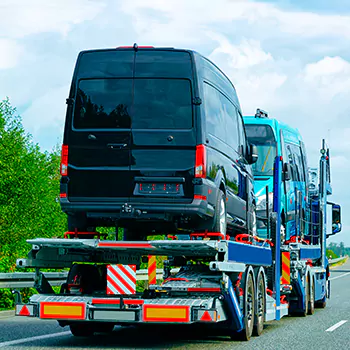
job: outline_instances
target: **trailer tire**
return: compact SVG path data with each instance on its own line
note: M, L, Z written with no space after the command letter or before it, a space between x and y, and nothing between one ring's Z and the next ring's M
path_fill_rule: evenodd
M264 326L265 319L266 303L266 286L265 281L264 270L260 268L258 275L256 285L256 304L255 323L253 331L253 335L258 336L262 334Z
M89 337L94 335L94 329L93 325L89 325L88 323L78 323L74 324L71 324L70 326L70 330L73 336L78 337Z
M238 339L243 341L247 341L251 338L253 331L254 326L255 306L255 295L254 274L251 268L246 270L245 277L243 296L243 313L244 315L243 320L244 326L243 330L231 336L234 339Z
M310 289L309 287L310 292L308 313L309 315L313 315L315 311L315 284L313 280L311 278Z
M303 312L300 315L304 317L308 315L309 311L310 292L310 281L309 274L306 274L305 279L305 303Z

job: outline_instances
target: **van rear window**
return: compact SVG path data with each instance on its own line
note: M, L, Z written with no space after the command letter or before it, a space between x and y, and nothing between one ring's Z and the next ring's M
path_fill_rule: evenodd
M156 79L150 78L126 79L109 78L111 79L83 79L79 81L75 105L73 124L75 129L118 129L123 128L146 129L188 129L193 127L191 82L186 79Z

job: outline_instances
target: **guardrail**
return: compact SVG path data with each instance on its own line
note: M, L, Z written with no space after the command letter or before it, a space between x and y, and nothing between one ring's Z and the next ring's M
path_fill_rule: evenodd
M334 259L328 259L329 265L333 265L340 262L344 260L347 260L348 258L348 256L343 256L345 257L342 257Z
M31 272L16 272L12 273L0 273L0 288L19 288L34 287L35 273ZM58 286L65 282L67 278L68 272L42 272L48 280L52 286ZM148 280L148 269L142 269L137 271L137 280L142 281ZM156 269L157 279L163 278L163 269ZM172 272L178 271L178 269L173 269Z

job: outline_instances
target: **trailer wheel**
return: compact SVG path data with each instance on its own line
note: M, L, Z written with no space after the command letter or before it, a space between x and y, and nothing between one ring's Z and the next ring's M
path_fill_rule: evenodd
M89 323L79 323L75 324L71 324L70 326L70 330L73 336L78 337L89 337L94 335L94 328L93 326L88 324Z
M244 325L244 329L235 336L230 336L233 338L237 338L243 341L247 341L251 338L253 331L254 326L255 306L255 290L253 273L248 270L246 277L244 287L243 311L244 317L243 321Z
M309 304L308 313L309 315L313 315L315 311L315 286L313 280L311 280L310 287L310 293Z
M256 296L257 303L256 308L255 323L253 331L254 336L259 336L262 334L264 325L265 318L266 300L266 290L264 277L263 272L260 272L258 276L257 283L257 298Z
M309 292L310 290L309 285L310 287L309 274L306 274L305 279L305 300L304 311L300 314L304 317L308 315L309 309L310 294Z

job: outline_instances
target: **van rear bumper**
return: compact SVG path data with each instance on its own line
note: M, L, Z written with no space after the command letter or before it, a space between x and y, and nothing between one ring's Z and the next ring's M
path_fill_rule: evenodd
M202 199L195 199L188 203L152 203L151 200L147 203L143 203L134 201L130 202L125 201L116 203L114 202L98 202L70 201L65 198L61 198L61 207L64 212L71 215L82 213L88 218L105 219L123 219L150 220L149 219L170 221L175 217L197 216L202 217L214 217L214 207L207 202L209 201Z

